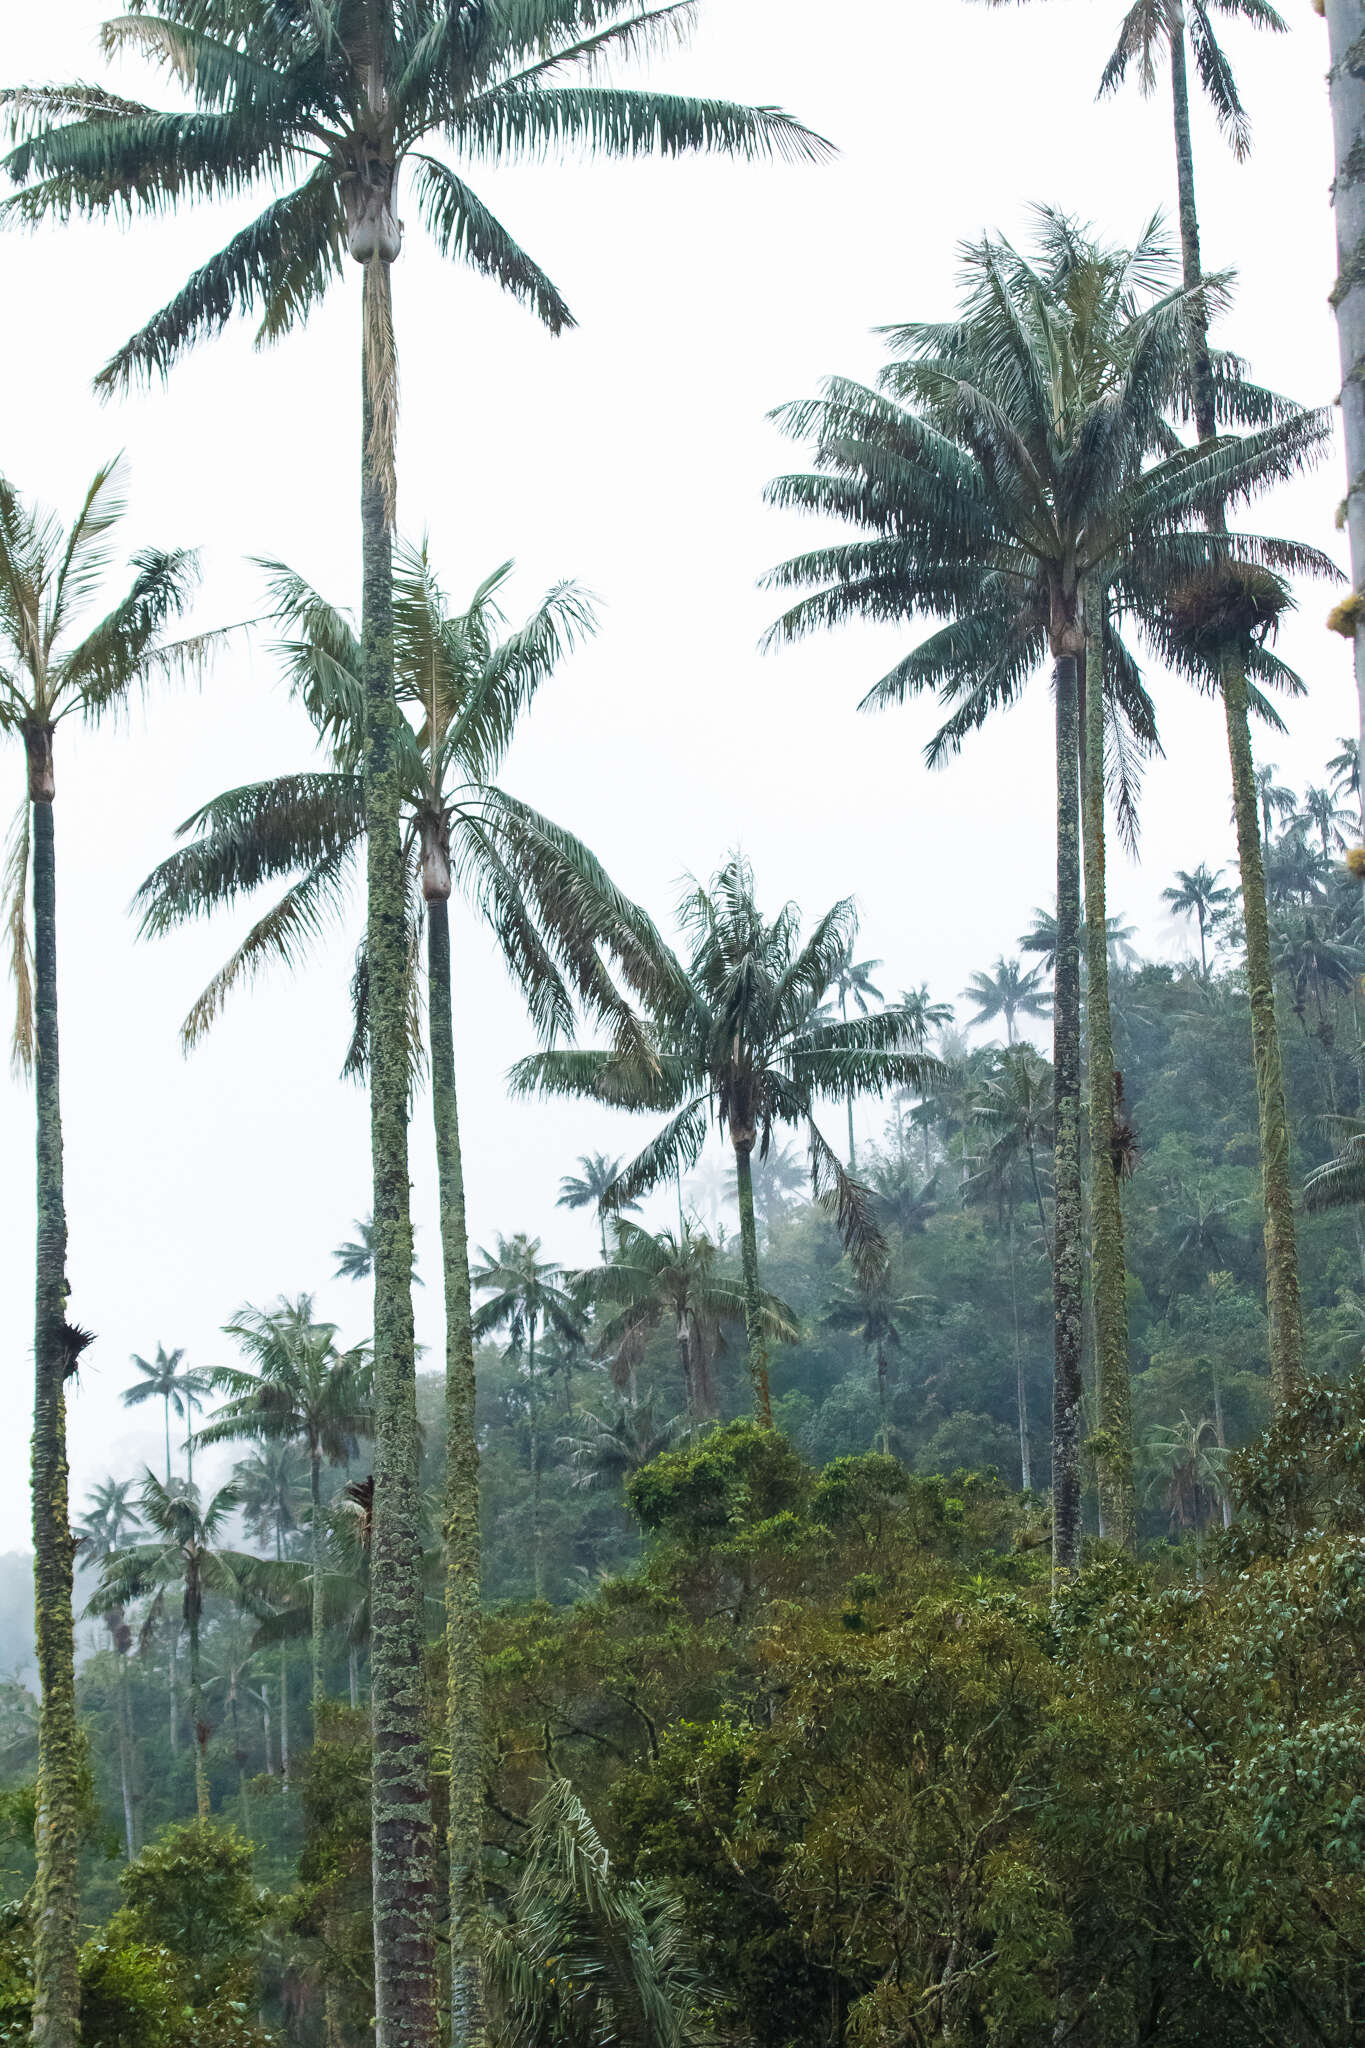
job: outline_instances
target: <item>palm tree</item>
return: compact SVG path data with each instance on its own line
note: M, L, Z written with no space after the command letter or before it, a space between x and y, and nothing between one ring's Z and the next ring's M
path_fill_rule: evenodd
M194 1416L209 1386L205 1374L197 1368L181 1367L186 1354L182 1346L168 1353L159 1342L155 1358L150 1361L134 1353L129 1361L143 1377L122 1392L121 1399L125 1407L137 1406L148 1400L158 1399L162 1402L165 1439L166 1486L172 1485L170 1422L172 1411L192 1435L186 1439L187 1475L192 1484L192 1436Z
M34 2041L38 2048L73 2048L78 2020L78 1777L65 1391L84 1340L69 1322L59 1057L54 809L56 728L75 717L92 726L116 714L158 677L195 668L207 652L208 639L168 642L165 628L185 610L196 581L196 559L184 550L144 549L132 559L133 581L111 609L93 621L86 615L104 576L114 531L126 510L117 461L98 470L68 530L0 477L0 733L23 742L28 787L17 817L5 871L11 964L16 986L15 1061L35 1076L37 1170L35 1401L31 1454L36 1600L36 1651L41 1691L34 1926ZM29 865L33 869L33 941L28 936Z
M1051 998L1038 985L1043 968L1025 969L1017 959L1006 960L1003 956L996 960L994 972L975 972L963 996L974 1005L973 1023L983 1026L1003 1016L1008 1046L1016 1043L1016 1019L1020 1016L1040 1018L1050 1014Z
M859 1284L847 1289L826 1305L821 1318L829 1327L855 1334L873 1359L879 1416L877 1450L891 1455L894 1433L890 1417L891 1355L903 1352L910 1326L922 1310L936 1305L932 1296L896 1292L887 1275L868 1285Z
M1339 751L1326 762L1326 770L1332 778L1332 793L1337 798L1350 797L1355 799L1358 807L1361 796L1360 744L1357 738L1344 736L1339 739Z
M1208 969L1206 937L1209 926L1235 901L1234 892L1221 883L1222 869L1211 870L1201 862L1193 871L1176 870L1176 886L1164 889L1161 896L1173 915L1193 916L1197 922L1200 951L1201 973L1207 978Z
M583 1295L594 1311L599 1352L612 1354L612 1382L620 1389L630 1386L650 1335L667 1319L673 1327L688 1416L695 1422L714 1421L717 1409L712 1364L723 1324L746 1322L746 1293L717 1273L718 1249L708 1235L688 1224L679 1235L667 1230L654 1233L618 1219L613 1256L599 1269L578 1276ZM793 1312L772 1294L761 1296L766 1337L774 1342L795 1341L799 1331Z
M575 1431L559 1437L557 1447L565 1456L574 1487L587 1490L609 1486L620 1487L634 1474L676 1443L683 1427L680 1417L663 1422L656 1420L652 1398L641 1403L622 1398L614 1415L606 1421L590 1410L578 1410Z
M1309 1173L1304 1182L1305 1207L1310 1214L1365 1204L1365 1120L1338 1115L1330 1118L1330 1127L1337 1144L1336 1154Z
M1326 0L1317 10L1327 16L1330 58L1329 82L1335 156L1335 176L1332 189L1336 226L1338 273L1331 299L1336 313L1342 381L1340 394L1347 481L1344 512L1350 550L1352 593L1333 613L1329 622L1352 641L1358 704L1358 746L1365 741L1365 536L1365 500L1360 483L1365 473L1365 396L1357 370L1365 356L1365 187L1360 168L1365 152L1365 77L1358 57L1365 23L1361 0ZM1354 794L1362 797L1358 774Z
M1226 1451L1218 1442L1214 1422L1207 1417L1195 1422L1183 1410L1176 1424L1156 1426L1142 1450L1148 1471L1147 1499L1159 1499L1167 1512L1171 1531L1192 1529L1198 1544L1214 1507L1221 1513L1227 1500Z
M103 1614L115 1662L118 1747L126 1859L131 1862L139 1847L133 1768L134 1736L126 1660L135 1640L123 1604L113 1605ZM135 1481L109 1478L89 1489L84 1513L73 1529L78 1549L91 1561L101 1561L124 1547L141 1522L139 1513L131 1498Z
M218 1547L218 1541L240 1504L234 1487L226 1486L202 1502L198 1490L180 1482L168 1489L148 1468L141 1490L140 1515L151 1539L113 1553L103 1561L100 1587L88 1610L97 1613L138 1596L179 1586L189 1649L190 1714L194 1740L196 1801L199 1818L206 1819L211 1811L206 1755L211 1729L203 1716L201 1657L201 1626L206 1596L216 1593L238 1603L245 1599L255 1560L244 1554Z
M223 1329L251 1362L251 1369L219 1365L208 1376L214 1391L228 1397L200 1435L201 1445L246 1441L300 1445L308 1460L310 1501L310 1552L313 1583L312 1702L315 1716L324 1699L322 1589L325 1538L321 1494L322 1465L346 1465L357 1454L360 1438L371 1434L374 1426L369 1361L361 1350L339 1351L336 1325L315 1319L313 1298L304 1293L292 1301L282 1297L270 1310L243 1306Z
M1263 837L1267 844L1273 838L1276 822L1293 814L1298 806L1297 794L1290 786L1276 784L1275 778L1279 771L1275 764L1266 763L1254 771L1254 779Z
M356 1236L335 1247L333 1254L336 1261L334 1277L357 1281L372 1278L374 1269L374 1227L372 1219L356 1219L352 1226Z
M891 329L896 358L876 391L834 379L822 399L785 408L777 417L791 434L816 441L817 473L781 478L769 491L774 502L848 520L864 530L855 542L816 549L772 571L772 586L805 592L771 631L787 640L854 616L903 619L924 610L949 622L894 667L864 702L883 707L930 686L954 709L927 752L932 763L944 758L996 708L1012 703L1046 652L1055 664L1058 923L1054 985L1055 1190L1054 1553L1058 1573L1073 1570L1079 1547L1082 1300L1080 1133L1080 707L1082 658L1089 666L1087 755L1092 881L1087 948L1092 984L1107 966L1101 856L1106 722L1115 765L1156 740L1152 708L1111 617L1116 602L1151 609L1152 581L1221 557L1225 539L1186 525L1213 500L1225 503L1301 466L1323 439L1326 423L1245 386L1228 368L1218 382L1222 417L1232 424L1271 422L1197 451L1174 446L1166 420L1186 392L1188 291L1152 298L1165 273L1164 250L1153 228L1131 252L1099 249L1057 213L1043 213L1039 267L989 239L969 251L960 320ZM1102 1380L1120 1437L1127 1373L1120 1332L1123 1287L1116 1193L1099 1173L1104 1204L1096 1219L1097 1282L1107 1299ZM1112 1121L1112 1060L1102 1053L1109 1031L1102 990L1091 988L1091 1148L1107 1147ZM1236 543L1257 559L1300 565L1309 552L1261 539ZM1118 1448L1115 1480L1127 1497L1129 1450Z
M849 1001L852 997L860 1016L869 1014L873 1002L880 1003L883 999L882 991L871 978L883 963L879 960L854 962L850 951L848 958L840 965L830 985L837 999L841 1021L847 1022ZM849 1166L850 1173L856 1172L856 1148L854 1126L854 1099L850 1092L846 1102L848 1126Z
M512 2048L553 2048L568 2039L622 2043L622 2048L702 2048L711 2039L714 1996L702 1981L679 1902L666 1890L618 1875L589 1815L566 1778L555 1778L532 1810L519 1877L508 1899L508 1921L489 1930L486 1953L493 2034Z
M1271 1381L1277 1406L1290 1399L1304 1371L1304 1347L1291 1178L1290 1137L1275 1000L1273 961L1248 715L1252 662L1293 602L1285 580L1248 557L1230 556L1173 592L1163 610L1154 610L1144 622L1166 661L1204 690L1215 690L1222 696L1232 772L1261 1155Z
M8 205L22 220L168 212L186 200L271 188L269 203L106 363L97 381L106 392L160 374L236 312L260 312L260 338L276 340L305 319L345 270L346 254L362 266L362 663L367 739L360 765L366 840L372 1159L376 1248L374 1337L378 1418L374 1568L379 1594L374 1655L376 1870L377 2048L423 2048L435 2039L430 1920L422 1874L430 1837L423 1731L407 1673L420 1654L421 1596L413 1571L418 1519L406 1112L408 1097L403 998L407 948L398 773L402 736L391 661L398 366L390 274L402 248L402 185L442 255L469 263L519 299L556 335L573 323L562 294L463 179L450 159L514 161L573 146L611 157L715 151L750 158L818 161L829 147L779 110L580 82L577 76L615 51L629 55L682 33L691 5L642 6L638 0L530 0L513 8L452 9L440 0L379 0L343 20L334 9L241 8L235 0L167 0L104 25L105 55L140 54L167 71L194 109L167 115L90 85L9 89L0 104L19 140L5 164L21 190ZM451 1988L455 2048L477 2029L477 1962L467 1907L458 1906L459 1924L470 1926ZM50 2048L71 2048L72 2026L63 2024Z
M480 1247L481 1266L472 1269L472 1287L490 1296L475 1312L471 1321L474 1338L506 1329L512 1351L525 1354L532 1503L533 1572L536 1598L544 1598L544 1566L541 1503L540 1409L536 1357L537 1334L554 1332L563 1337L579 1337L581 1328L563 1268L540 1258L541 1241L522 1233L509 1238L498 1236L493 1254Z
M851 899L826 911L803 945L798 911L789 903L770 922L757 906L752 868L736 855L707 887L692 886L678 912L690 949L686 964L655 932L627 965L650 1011L634 1045L624 1050L554 1050L520 1061L509 1078L514 1092L579 1096L630 1109L672 1112L656 1138L623 1170L615 1189L627 1200L694 1166L713 1123L728 1138L735 1156L749 1364L756 1412L765 1427L771 1424L766 1331L759 1272L751 1158L766 1156L779 1126L805 1128L814 1197L833 1214L859 1275L871 1278L885 1265L886 1247L864 1188L850 1177L814 1121L817 1102L858 1094L880 1095L897 1086L925 1087L939 1075L940 1065L925 1052L914 1021L898 1007L839 1022L820 1016L821 999L850 950L856 919Z
M610 1209L607 1200L619 1175L622 1162L602 1153L581 1155L577 1163L581 1172L576 1176L564 1176L561 1180L557 1206L572 1210L592 1206L598 1216L603 1264L608 1258L606 1227ZM637 1210L640 1204L633 1202L625 1205L626 1210Z
M1304 794L1301 822L1304 830L1315 829L1320 836L1325 862L1329 863L1347 844L1342 827L1353 822L1351 813L1339 806L1334 791L1309 785Z
M248 1458L234 1465L232 1482L239 1498L244 1528L253 1540L272 1549L276 1564L283 1561L287 1544L298 1533L310 1492L309 1464L294 1441L267 1440ZM281 1638L279 1675L281 1780L286 1787L289 1781L288 1644Z

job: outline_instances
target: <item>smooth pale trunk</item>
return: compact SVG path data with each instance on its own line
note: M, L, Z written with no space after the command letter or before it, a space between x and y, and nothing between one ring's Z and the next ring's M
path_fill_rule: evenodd
M375 1492L372 1529L372 1846L377 2048L435 2048L439 2035L435 1994L433 1841L423 1668L424 1630L420 1534L419 1442L411 1288L412 1238L409 1199L405 993L407 964L406 887L400 836L399 724L393 672L392 539L378 471L371 457L372 396L362 347L362 657L365 715L362 785L367 845L367 942L369 969L369 1052L374 1255ZM389 275L376 259L363 270L366 331L388 316Z
M65 1394L67 1365L65 1261L67 1240L60 1103L53 804L50 798L33 802L36 1035L36 1166L35 1406L31 1454L35 1584L35 1643L40 1686L37 1798L35 1841L37 1864L33 1893L34 1992L32 2035L34 2048L75 2048L79 2024L78 1941L78 1867L81 1746L76 1714L72 1598L74 1547L70 1529Z
M187 1587L189 1655L189 1685L197 1816L201 1821L209 1818L211 1805L206 1756L209 1729L203 1717L202 1693L200 1670L200 1630L199 1597L195 1589Z
M1086 667L1083 820L1087 981L1086 1003L1092 1290L1094 1307L1099 1436L1096 1457L1102 1533L1124 1550L1136 1549L1136 1522L1123 1218L1113 1148L1116 1103L1109 984L1105 857L1104 688L1101 619L1096 611L1088 637Z
M450 2015L452 2048L467 2048L481 2036L483 2007L479 1938L483 1788L483 1699L481 1646L481 1566L475 1358L472 1329L468 1239L453 1041L453 996L448 897L440 894L427 902L429 1030L446 1324L446 1480L443 1518L448 1676L447 1718L450 1753L449 1879L452 1940ZM601 1217L603 1260L606 1264L605 1217Z
M1080 1439L1083 1399L1082 1370L1083 1326L1082 1238L1083 1226L1080 1137L1080 874L1078 760L1079 733L1077 655L1065 652L1057 659L1055 671L1056 771L1057 944L1054 977L1054 1103L1055 1131L1053 1287L1054 1305L1054 1368L1052 1468L1054 1585L1060 1588L1078 1567L1081 1529Z
M540 1448L539 1392L536 1377L535 1348L535 1314L528 1318L528 1397L534 1594L537 1600L544 1599L544 1570L542 1516L542 1482Z
M1272 1393L1276 1408L1282 1407L1296 1392L1304 1370L1304 1346L1294 1223L1289 1128L1275 1000L1269 924L1248 716L1246 679L1241 656L1233 655L1224 661L1222 687L1233 788L1247 955L1247 970L1262 1170L1267 1302Z
M1184 0L1170 0L1170 57L1183 280L1186 291L1194 291L1203 279L1200 228L1195 194L1189 94L1187 36ZM1212 437L1216 431L1214 384L1208 343L1206 314L1202 308L1191 309L1188 324L1196 430L1201 442Z
M761 1427L772 1428L772 1418L766 1335L764 1331L759 1274L756 1223L751 1166L752 1140L735 1139L734 1146L736 1163L747 1352L756 1416Z
M131 1862L137 1852L137 1834L132 1771L133 1733L125 1653L114 1645L117 1662L117 1711L119 1723L119 1754L121 1789L124 1818L126 1859Z
M1334 200L1339 274L1331 297L1337 320L1342 383L1340 401L1347 474L1345 507L1353 592L1365 599L1365 74L1365 61L1357 54L1354 69L1348 58L1365 37L1365 0L1326 0L1330 56L1329 80L1335 151ZM1355 621L1353 645L1361 752L1365 759L1365 619Z

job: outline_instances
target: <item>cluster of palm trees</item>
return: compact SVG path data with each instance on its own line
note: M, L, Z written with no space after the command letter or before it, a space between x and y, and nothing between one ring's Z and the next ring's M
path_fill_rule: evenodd
M447 1444L443 1533L449 1662L451 2039L462 2048L480 2033L478 1822L482 1793L474 1336L501 1325L528 1351L562 1312L530 1240L511 1241L471 1269L456 1092L449 899L458 885L490 923L544 1045L512 1074L519 1092L573 1094L663 1119L652 1139L608 1184L614 1213L688 1169L715 1128L734 1153L747 1359L756 1414L770 1418L768 1349L782 1316L761 1285L753 1169L785 1129L803 1136L815 1195L835 1219L865 1302L886 1282L886 1245L876 1206L851 1170L853 1098L940 1084L922 1003L879 1005L871 963L854 962L852 905L839 902L804 937L792 906L766 916L742 858L685 897L676 951L575 838L494 782L517 722L546 676L595 623L584 593L559 585L517 632L501 633L502 569L452 607L423 548L396 544L398 357L393 281L409 213L445 255L481 270L556 334L573 324L564 295L466 181L461 164L531 160L568 147L614 156L700 152L816 163L828 145L780 110L601 84L591 67L649 50L686 29L692 6L612 0L518 0L518 5L162 0L105 24L104 55L161 68L177 96L169 112L95 84L5 88L11 219L150 218L196 200L264 193L267 201L101 369L105 393L160 376L241 311L278 341L360 265L362 591L355 616L278 563L263 565L284 668L322 745L320 769L227 792L202 806L140 894L144 931L157 933L275 883L281 892L188 1014L190 1043L262 965L297 962L353 879L364 883L347 1066L367 1078L371 1105L373 1340L363 1365L341 1366L300 1302L298 1327L241 1321L254 1374L212 1384L229 1402L210 1429L306 1443L315 1510L320 1466L355 1436L362 1399L375 1454L366 1525L372 1691L376 2025L380 2048L431 2048L438 2035L415 1384L408 1117L419 1061L430 1064L446 1326ZM1311 548L1227 528L1227 512L1314 458L1329 424L1259 387L1208 336L1229 287L1202 267L1189 136L1187 46L1238 150L1246 122L1213 22L1220 10L1281 27L1266 0L1135 0L1103 82L1170 62L1182 238L1179 281L1155 226L1130 251L1104 247L1054 211L1041 215L1036 258L987 239L969 253L958 319L891 329L892 361L876 390L841 380L779 418L815 451L814 471L775 484L773 500L853 524L857 538L786 562L770 581L793 598L776 640L856 617L942 622L870 694L877 706L935 688L948 716L929 754L944 760L1048 658L1055 681L1057 898L1053 935L1054 1558L1059 1579L1075 1569L1079 1531L1084 1154L1089 1156L1103 1510L1108 1533L1131 1541L1133 1502L1105 891L1106 796L1127 831L1158 727L1133 638L1224 702L1233 782L1264 1178L1272 1373L1286 1399L1302 1364L1285 1110L1249 715L1273 716L1264 691L1296 682L1267 645L1290 600L1287 573L1331 571ZM121 508L115 471L103 470L68 533L0 483L0 727L24 741L29 787L9 865L19 1050L37 1075L38 1229L33 1490L41 1689L34 2037L40 2048L74 2048L78 2027L76 1854L79 1798L65 1430L65 1385L90 1337L68 1317L56 978L54 733L70 716L98 722L159 675L204 664L221 635L173 638L196 574L184 551L142 553L127 592L94 626L83 625ZM107 1598L180 1584L198 1739L197 1619L233 1498L179 1488L148 1479L145 1543L123 1549ZM704 1323L723 1306L699 1271L678 1322L694 1407L705 1408ZM1001 964L977 1000L1014 1024L1042 991ZM627 1361L644 1313L621 1276L611 1301ZM848 1168L817 1121L826 1102L850 1111ZM682 1220L660 1257L675 1274L704 1259ZM346 1381L346 1417L318 1419L313 1396ZM654 1270L622 1221L618 1267ZM1082 1095L1081 958L1085 951L1088 1096ZM585 1020L606 1041L593 1050L564 1044ZM314 1666L322 1572L314 1551Z

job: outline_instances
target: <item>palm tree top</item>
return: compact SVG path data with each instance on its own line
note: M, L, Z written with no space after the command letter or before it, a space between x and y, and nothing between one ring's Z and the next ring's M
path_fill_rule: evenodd
M1019 960L1000 956L991 971L977 971L962 994L975 1007L973 1022L983 1025L1003 1015L1011 1031L1015 1016L1043 1017L1050 1013L1051 997L1042 985L1043 967L1025 968Z
M572 1339L582 1335L564 1267L540 1257L541 1240L520 1232L510 1237L498 1236L492 1252L480 1246L477 1264L470 1270L472 1287L490 1296L473 1314L474 1335L483 1337L500 1328L507 1328L513 1349L521 1350L536 1328Z
M602 1153L580 1155L578 1162L579 1174L562 1177L556 1205L572 1210L591 1206L602 1212L617 1209L631 1210L639 1207L637 1202L614 1203L610 1198L621 1169L621 1160Z
M314 1458L341 1465L356 1454L360 1437L368 1434L372 1425L368 1357L361 1346L342 1352L336 1344L337 1326L315 1318L313 1298L303 1293L293 1300L283 1297L268 1310L244 1305L224 1328L250 1362L251 1370L227 1365L213 1368L209 1377L214 1390L228 1397L215 1416L196 1436L200 1445L246 1440L265 1442L301 1441Z
M1239 161L1244 159L1250 147L1250 126L1231 65L1215 33L1214 16L1238 17L1275 33L1286 33L1288 24L1268 0L1188 0L1183 12L1193 49L1198 74L1217 121ZM1169 49L1176 16L1171 0L1132 0L1123 20L1118 41L1105 66L1099 90L1101 96L1117 90L1135 66L1141 91L1148 95L1155 87L1158 52Z
M132 1407L149 1400L163 1400L181 1419L186 1419L209 1390L210 1382L206 1370L182 1365L186 1355L183 1346L168 1352L159 1342L153 1360L132 1354L129 1361L142 1376L121 1392L123 1406Z
M583 82L583 74L612 55L644 54L679 38L691 24L695 4L642 6L629 0L520 0L516 7L448 6L440 0L333 0L311 7L242 7L237 0L166 0L104 23L100 44L107 59L138 55L163 72L192 105L169 113L88 84L8 88L0 102L15 142L4 164L19 190L4 209L25 222L117 211L126 218L162 214L186 200L270 193L269 201L105 365L97 381L105 390L167 372L183 352L240 312L256 315L258 343L277 340L301 322L343 273L345 256L391 264L402 246L401 213L420 220L442 256L465 262L525 303L553 333L574 320L557 287L466 182L454 163L535 161L569 149L620 157L716 151L748 158L817 161L830 155L829 145L779 109Z

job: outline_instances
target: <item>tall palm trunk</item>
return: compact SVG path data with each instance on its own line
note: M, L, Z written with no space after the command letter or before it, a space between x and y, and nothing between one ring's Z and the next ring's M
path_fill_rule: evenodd
M192 1579L186 1586L186 1611L189 1652L189 1693L194 1755L194 1766L197 1816L201 1820L209 1819L211 1806L206 1754L210 1730L203 1716L202 1690L200 1664L200 1621L202 1609L202 1595Z
M1275 1002L1268 914L1248 717L1244 656L1235 650L1224 657L1222 689L1231 766L1247 953L1247 969L1262 1167L1267 1298L1272 1394L1277 1408L1291 1398L1303 1374L1304 1350L1291 1180L1289 1128Z
M1012 1194L1009 1203L1009 1246L1016 1383L1017 1421L1022 1491L1032 1490L1031 1448L1019 1313L1015 1213L1014 1200Z
M324 1699L324 1619L321 1486L321 1455L315 1448L310 1453L310 1485L311 1645L311 1704L314 1716L315 1740L318 1711Z
M450 1780L448 1833L451 1943L451 2048L468 2048L481 2032L482 1996L478 1923L480 1906L483 1787L483 1712L480 1622L481 1584L479 1465L475 1417L476 1387L467 1228L453 1043L453 1007L447 875L444 893L429 894L427 899L429 1030L446 1320L446 1468L444 1526ZM606 1261L605 1218L601 1217L604 1265Z
M55 855L50 731L29 742L30 798L33 807L36 1007L36 1167L35 1407L31 1455L35 1574L35 1641L41 1690L35 1844L33 2048L74 2048L79 2027L78 1938L78 1866L80 1743L75 1701L72 1595L74 1547L70 1531L65 1389L69 1358L66 1318L66 1226L60 1101L55 903Z
M375 1490L372 1535L372 1837L377 2048L432 2048L438 2037L434 1992L433 1845L424 1697L418 1429L411 1285L412 1238L409 1202L405 1004L407 933L405 878L400 839L397 735L400 716L393 680L392 537L382 478L394 448L373 446L375 421L393 426L389 395L371 386L375 333L391 333L389 268L376 257L364 269L362 520L362 660L366 718L362 781L367 843L367 932L374 1257Z
M1329 75L1335 150L1334 200L1339 274L1331 297L1337 320L1342 380L1340 400L1347 466L1345 509L1355 604L1352 623L1361 753L1365 759L1365 0L1326 0L1331 66ZM1365 777L1360 800L1365 807Z
M528 1318L528 1385L529 1441L532 1517L533 1584L536 1600L544 1599L544 1556L542 1514L542 1479L540 1449L540 1413L535 1354L536 1318L533 1311Z
M1083 1397L1082 1372L1083 1316L1082 1255L1083 1220L1080 1148L1080 912L1078 655L1064 651L1055 662L1057 825L1057 938L1054 977L1054 1090L1055 1146L1053 1280L1054 1305L1054 1382L1052 1458L1054 1582L1060 1584L1078 1566L1080 1538L1080 1437Z
M751 1164L752 1138L735 1137L733 1141L736 1163L747 1353L757 1419L761 1427L772 1428L772 1417L766 1337L764 1333L759 1276L757 1238Z
M131 1862L137 1852L136 1827L132 1769L133 1735L126 1665L126 1650L129 1634L123 1610L117 1607L105 1618L115 1658L115 1709L117 1725L120 1787L124 1819L126 1859Z
M1105 850L1105 720L1102 601L1095 601L1087 635L1083 815L1087 981L1086 1016L1087 1031L1092 1293L1094 1307L1099 1433L1096 1455L1101 1523L1105 1536L1130 1551L1137 1545L1123 1216L1113 1150L1116 1102L1109 984Z
M1203 280L1200 230L1195 193L1189 93L1187 36L1184 0L1170 0L1169 40L1183 280L1186 291L1195 291ZM1207 314L1201 304L1192 307L1187 315L1196 431L1201 442L1212 437L1216 431L1213 375L1207 336Z

